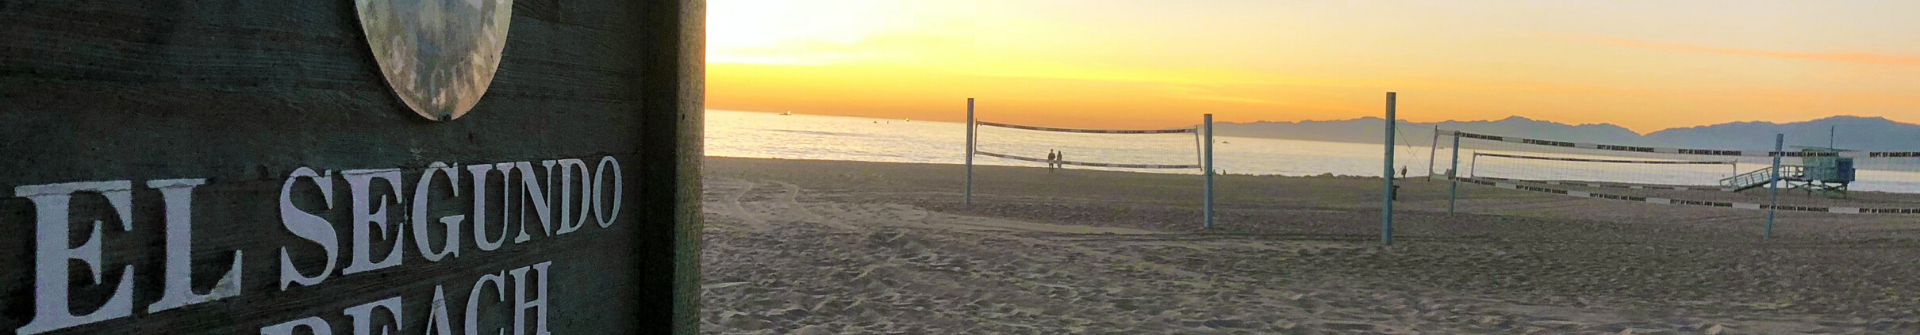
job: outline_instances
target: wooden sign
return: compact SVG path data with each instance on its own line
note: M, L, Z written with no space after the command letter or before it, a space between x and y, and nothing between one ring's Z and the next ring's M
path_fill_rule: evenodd
M187 1L108 0L79 3L0 3L0 163L0 331L21 334L614 334L692 332L696 309L703 2L699 1L541 1L535 0Z

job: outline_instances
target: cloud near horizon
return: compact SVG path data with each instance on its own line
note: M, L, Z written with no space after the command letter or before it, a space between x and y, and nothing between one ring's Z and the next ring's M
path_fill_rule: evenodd
M1593 43L1625 47L1658 50L1743 56L1850 63L1878 65L1920 66L1920 55L1901 55L1860 52L1799 52L1717 47L1709 46L1663 43L1602 36L1578 36L1553 34L1549 36L1558 38Z

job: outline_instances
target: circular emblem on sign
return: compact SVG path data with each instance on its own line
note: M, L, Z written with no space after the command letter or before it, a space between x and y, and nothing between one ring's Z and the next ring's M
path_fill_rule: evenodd
M356 6L367 40L384 76L397 95L416 113L429 119L443 121L458 118L470 111L486 91L497 69L505 43L511 16L512 0L356 0Z

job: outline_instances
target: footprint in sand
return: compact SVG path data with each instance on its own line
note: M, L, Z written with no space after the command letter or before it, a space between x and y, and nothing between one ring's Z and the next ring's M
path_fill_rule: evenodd
M791 215L802 221L818 223L829 222L826 218L807 210L804 205L798 202L797 199L803 189L796 185L786 182L774 181L773 183L783 186L786 193L782 198L782 203L786 205L788 210L786 214Z

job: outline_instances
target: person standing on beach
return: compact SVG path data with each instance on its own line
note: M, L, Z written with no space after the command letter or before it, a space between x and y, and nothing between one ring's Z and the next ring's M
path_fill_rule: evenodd
M1051 172L1055 167L1056 157L1056 152L1050 149L1049 153L1047 157L1047 165L1050 171Z
M1398 199L1397 193L1400 188L1399 181L1394 181L1390 192L1393 192L1389 195L1390 201L1397 201ZM1401 175L1402 179L1406 179L1408 171L1406 166L1402 166L1399 172Z
M1059 151L1056 155L1056 164L1060 169L1064 169L1064 162L1065 164L1064 155L1064 151Z

